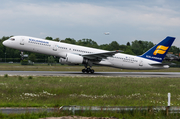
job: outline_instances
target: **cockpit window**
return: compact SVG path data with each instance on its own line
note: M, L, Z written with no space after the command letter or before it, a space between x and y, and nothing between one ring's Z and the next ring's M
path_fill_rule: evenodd
M15 41L15 38L10 38L11 41Z

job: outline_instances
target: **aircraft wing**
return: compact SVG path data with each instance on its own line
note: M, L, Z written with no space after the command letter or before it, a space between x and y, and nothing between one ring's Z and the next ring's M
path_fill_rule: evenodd
M82 57L92 60L97 60L106 59L108 57L112 57L114 54L119 53L124 51L118 50L114 51L110 51L98 53L86 54L81 55Z

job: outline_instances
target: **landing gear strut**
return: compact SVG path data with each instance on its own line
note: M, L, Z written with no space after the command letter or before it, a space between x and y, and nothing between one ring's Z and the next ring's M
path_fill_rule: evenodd
M24 52L22 50L20 55L22 60L24 59L24 53L23 55Z
M85 69L82 69L82 73L89 73L93 74L95 72L92 68L91 70L92 64L93 63L89 62L85 64L84 63ZM89 64L89 68L88 66Z

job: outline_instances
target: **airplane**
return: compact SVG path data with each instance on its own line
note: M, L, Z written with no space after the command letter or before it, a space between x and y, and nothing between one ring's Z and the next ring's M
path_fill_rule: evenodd
M169 68L169 65L167 64L162 63L163 60L175 39L175 37L172 37L168 36L163 40L149 50L143 54L139 56L137 56L126 54L120 53L123 52L119 50L113 51L109 51L93 48L75 45L70 44L66 43L47 40L33 37L25 36L13 36L3 42L3 45L8 47L11 48L17 49L21 51L27 51L49 55L60 57L58 61L62 64L74 65L75 64L83 64L86 68L82 69L82 73L92 73L96 72L92 69L92 65L100 65L113 67L123 69L147 70L152 69L162 69Z
M108 32L103 33L106 35L110 35L110 33Z

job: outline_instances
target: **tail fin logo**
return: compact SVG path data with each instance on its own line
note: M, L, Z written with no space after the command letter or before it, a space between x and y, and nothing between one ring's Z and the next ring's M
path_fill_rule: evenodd
M156 50L154 51L153 55L162 54L163 54L168 50L166 49L170 48L162 45L158 45L160 46L157 46Z

